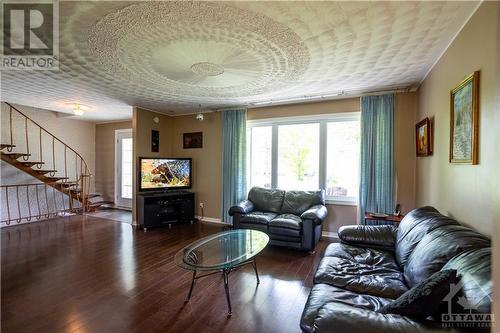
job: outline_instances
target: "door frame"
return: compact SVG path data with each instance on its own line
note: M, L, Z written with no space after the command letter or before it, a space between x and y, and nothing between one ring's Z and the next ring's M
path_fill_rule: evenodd
M118 187L121 185L121 181L119 181L119 177L121 177L121 174L119 174L118 163L119 158L121 157L121 153L118 148L119 146L119 135L123 133L130 133L130 137L132 138L132 128L128 129L116 129L114 139L114 148L115 152L114 157L114 198L115 206L122 208L128 209L132 209L133 202L133 198L129 200L131 201L130 207L124 206L119 205L118 203L119 197L120 192L121 194L121 189ZM133 173L132 176L133 178ZM132 182L133 184L133 179Z

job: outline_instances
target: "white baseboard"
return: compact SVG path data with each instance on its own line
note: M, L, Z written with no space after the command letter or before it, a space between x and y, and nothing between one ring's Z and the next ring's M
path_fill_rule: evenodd
M335 232L331 232L323 231L322 234L323 237L328 238L339 240L338 234Z
M228 223L224 222L217 218L206 217L196 216L194 217L196 218L200 221L208 223L219 224L226 225L230 225L230 223Z

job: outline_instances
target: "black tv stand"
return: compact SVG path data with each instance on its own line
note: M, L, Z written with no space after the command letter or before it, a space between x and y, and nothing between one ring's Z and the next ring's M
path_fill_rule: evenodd
M167 226L171 228L172 224L194 222L194 193L186 190L171 190L170 191L143 193L138 193L137 197L138 225L145 231L149 228Z

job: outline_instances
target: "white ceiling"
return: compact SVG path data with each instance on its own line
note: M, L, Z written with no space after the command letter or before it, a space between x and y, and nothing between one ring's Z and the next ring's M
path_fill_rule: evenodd
M477 2L185 2L60 2L60 71L2 71L1 100L63 112L71 112L71 103L78 102L90 107L82 119L102 121L130 118L133 105L171 114L180 114L197 110L200 103L203 108L222 108L269 101L336 94L344 90L347 94L385 89L417 86L422 80L462 26L478 6Z

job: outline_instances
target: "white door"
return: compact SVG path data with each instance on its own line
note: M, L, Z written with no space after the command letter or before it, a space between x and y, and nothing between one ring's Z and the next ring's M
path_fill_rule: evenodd
M132 208L132 185L133 181L132 160L132 129L115 130L115 172L116 170L115 179L115 205L121 207L128 208Z

